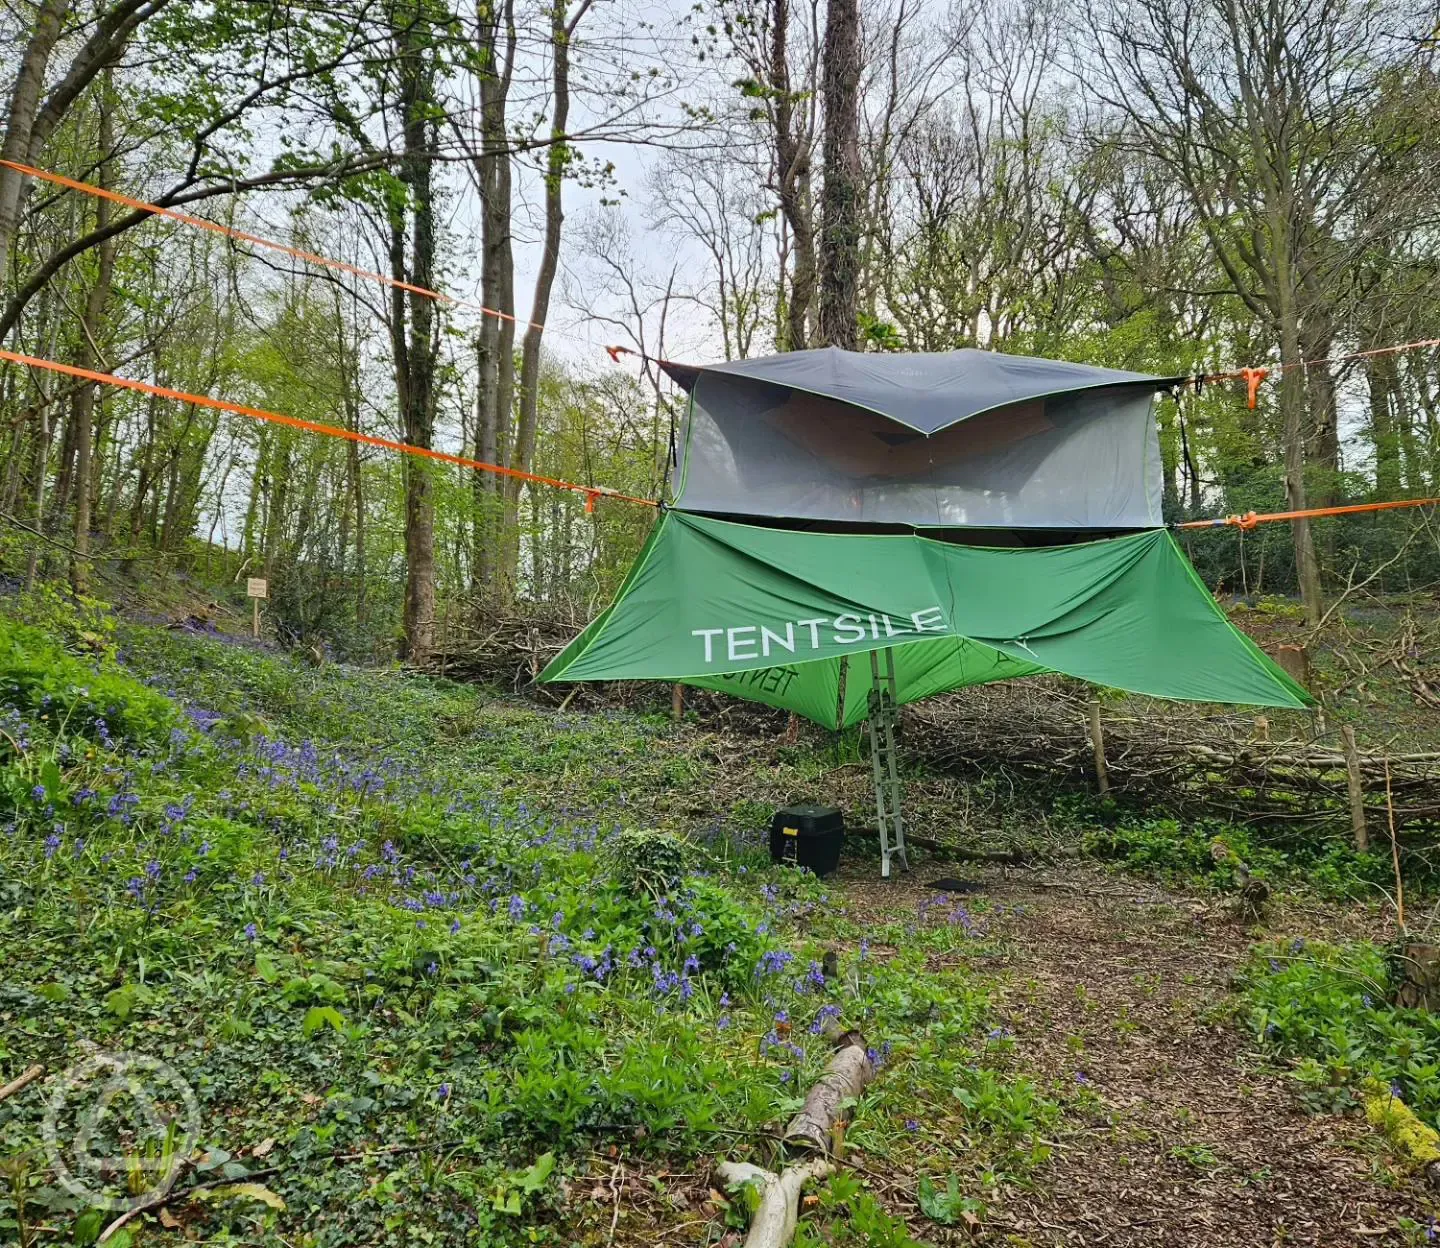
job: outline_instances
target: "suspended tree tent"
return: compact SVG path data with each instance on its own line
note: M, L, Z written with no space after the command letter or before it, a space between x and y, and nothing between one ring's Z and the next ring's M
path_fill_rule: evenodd
M890 734L875 734L895 706L959 687L1047 672L1163 698L1301 708L1312 704L1309 695L1229 623L1162 524L1154 395L1175 379L971 350L937 354L862 354L832 348L701 367L664 365L690 396L680 434L676 491L614 601L544 670L544 681L656 679L719 690L798 713L832 729L871 719L884 868L888 874L890 824L903 855L897 783L880 768Z

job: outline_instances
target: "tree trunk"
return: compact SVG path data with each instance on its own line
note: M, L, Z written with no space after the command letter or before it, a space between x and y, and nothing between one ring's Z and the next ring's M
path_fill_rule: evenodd
M529 472L533 462L538 409L543 325L548 316L551 294L557 269L563 219L562 185L573 151L565 137L570 103L570 41L593 0L583 0L567 24L564 0L558 0L552 11L551 39L553 64L552 83L554 102L545 180L545 226L543 247L529 320L522 342L519 415L510 467ZM504 578L512 584L518 572L519 543L517 506L521 481L507 477L505 484Z
M822 343L851 350L857 347L860 228L860 177L858 97L861 52L860 48L858 0L829 0L824 44L823 85L825 111L824 174L821 209L819 328Z
M1399 393L1396 363L1394 356L1376 356L1366 361L1371 439L1374 447L1376 496L1383 501L1400 497L1402 488L1401 456L1402 438L1397 425L1395 406Z
M0 159L27 164L31 157L31 139L51 53L60 35L62 23L70 7L69 0L42 0L18 68L8 107L4 140L0 147ZM10 249L18 223L23 176L11 169L0 166L0 281L8 274Z
M790 248L793 258L790 295L785 307L784 351L804 350L807 346L809 310L814 297L816 278L815 240L810 199L810 137L795 133L794 103L796 98L791 89L788 59L789 0L773 0L769 74L773 105L773 119L779 204L790 233Z
M1282 422L1284 477L1287 510L1302 510L1308 506L1305 477L1306 461L1305 382L1302 369L1291 366L1281 374L1279 389ZM1297 578L1308 624L1318 625L1324 611L1319 568L1309 519L1301 518L1291 521L1295 550ZM1298 328L1292 308L1282 307L1281 324L1281 355L1283 363L1295 365L1302 359Z
M490 0L481 0L476 9L480 32L481 153L475 161L482 200L482 303L502 316L484 316L479 331L477 349L479 378L476 419L476 458L488 463L508 464L514 394L514 284L512 238L512 174L510 162L507 109L517 42L512 0L505 0L498 13ZM477 471L472 478L472 592L482 601L496 590L503 493L498 476Z
M432 181L434 86L434 53L425 30L417 20L395 30L404 135L401 175L409 190L411 234L407 284L433 289L436 239ZM407 576L403 618L404 658L421 663L433 649L435 626L434 502L430 466L413 456L405 456L405 537ZM429 449L433 444L435 410L434 375L437 350L434 305L429 299L413 293L395 292L392 329L406 442ZM404 215L392 225L391 269L405 272Z
M94 416L98 387L86 383L75 393L70 423L75 431L75 497L73 547L70 575L72 587L77 594L85 593L88 587L92 492L92 450L95 440ZM93 369L97 362L96 347L103 334L104 317L114 270L117 240L109 239L99 248L97 277L87 296L77 360L78 367ZM114 142L110 74L106 72L100 87L97 186L109 187L110 158ZM103 228L109 222L111 207L109 200L99 199L97 203L97 225Z

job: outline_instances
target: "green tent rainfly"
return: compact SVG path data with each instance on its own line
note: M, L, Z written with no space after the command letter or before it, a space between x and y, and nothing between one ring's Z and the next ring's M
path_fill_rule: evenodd
M793 711L832 729L870 720L884 873L889 871L890 833L904 862L891 728L895 706L959 687L1047 672L1162 698L1297 708L1313 705L1310 696L1228 621L1162 524L1154 395L1176 379L973 350L886 356L825 349L703 367L664 365L689 394L675 492L614 602L545 669L544 681L656 679L715 689Z
M846 680L841 706L841 673L850 656L893 647L899 704L964 686L1055 670L1101 685L1169 698L1290 707L1308 706L1308 695L1229 623L1166 531L1154 530L1082 544L1010 549L956 545L919 536L797 532L668 511L662 516L618 598L545 670L544 680L664 679L715 689L794 711L832 729L865 719L870 678Z

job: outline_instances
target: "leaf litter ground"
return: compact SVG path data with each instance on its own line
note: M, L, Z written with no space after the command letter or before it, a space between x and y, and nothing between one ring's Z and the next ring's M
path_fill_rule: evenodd
M1013 1188L991 1205L987 1241L1069 1248L1142 1245L1400 1244L1421 1242L1436 1199L1416 1181L1397 1175L1375 1135L1357 1118L1311 1113L1302 1105L1295 1080L1264 1062L1233 1020L1232 978L1259 934L1229 921L1217 902L1077 865L1045 870L967 869L999 911L992 925L1004 951L981 966L1000 983L1001 1010L1015 1036L1015 1062L1041 1081L1072 1088L1071 1111L1057 1137L1054 1158L1028 1188ZM843 894L862 925L914 910L941 872L931 865L885 883L859 862L847 865ZM1373 908L1282 902L1265 935L1374 936L1382 924Z

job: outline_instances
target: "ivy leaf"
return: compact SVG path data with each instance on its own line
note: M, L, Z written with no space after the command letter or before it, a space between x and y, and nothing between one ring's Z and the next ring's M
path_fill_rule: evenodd
M337 1032L344 1033L344 1020L340 1013L331 1006L312 1006L306 1013L302 1023L303 1034L308 1040L328 1024Z
M553 1152L547 1152L537 1159L520 1178L522 1190L528 1195L541 1189L552 1172L555 1165L555 1156Z

